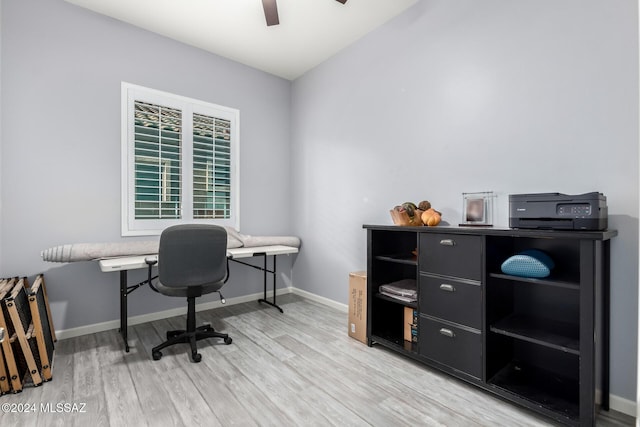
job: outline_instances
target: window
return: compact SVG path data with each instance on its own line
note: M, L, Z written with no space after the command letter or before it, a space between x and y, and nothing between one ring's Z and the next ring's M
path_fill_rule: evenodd
M232 109L122 82L122 236L159 234L167 226L182 223L211 223L238 228L238 131L239 111Z

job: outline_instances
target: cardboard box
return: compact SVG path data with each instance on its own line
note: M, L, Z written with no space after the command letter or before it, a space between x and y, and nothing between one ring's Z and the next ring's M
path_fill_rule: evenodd
M367 278L366 271L360 271L358 272L353 272L349 274L349 304L348 335L366 344L367 342L367 293L366 280Z
M418 342L417 327L417 310L410 307L404 307L404 340L411 342Z

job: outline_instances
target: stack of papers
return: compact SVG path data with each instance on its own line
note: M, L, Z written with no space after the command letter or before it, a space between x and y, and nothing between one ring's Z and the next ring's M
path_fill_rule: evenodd
M417 287L415 279L404 279L402 280L379 286L379 292L384 295L408 303L417 301Z

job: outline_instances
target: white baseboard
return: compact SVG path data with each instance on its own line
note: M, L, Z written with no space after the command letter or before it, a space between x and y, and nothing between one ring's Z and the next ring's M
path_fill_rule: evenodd
M320 296L297 288L291 288L291 292L317 302L331 307L339 310L346 313L348 312L348 305L346 304L340 303L325 297Z
M610 409L631 416L636 417L636 402L621 397L616 395L610 394L609 399L609 403ZM596 390L595 397L596 404L601 404L602 401L601 396L602 396L601 391L598 387Z
M119 328L120 324L119 319L110 321L56 331L56 337L59 339L65 339ZM185 315L187 311L187 307L180 307L163 311L128 317L128 325L130 326L180 315ZM348 306L318 295L302 290L295 288L281 288L277 290L279 295L294 293L344 312L348 312ZM262 297L264 293L261 292L233 298L226 299L226 305L234 305L254 301ZM219 301L211 301L196 305L196 311L201 311L221 307L222 303ZM273 291L267 291L267 297L273 297Z
M637 406L636 402L616 395L610 394L610 409L633 417L637 417Z
M64 339L120 328L120 320L114 320L78 327L56 331L56 335L57 339ZM186 306L167 310L129 317L128 322L129 326L186 314L187 310ZM234 305L254 301L263 297L263 292L232 298L227 298L225 306ZM211 301L196 305L196 311L202 311L224 306L220 301ZM278 288L277 294L282 295L291 293L291 288ZM273 291L267 291L267 297L273 297Z

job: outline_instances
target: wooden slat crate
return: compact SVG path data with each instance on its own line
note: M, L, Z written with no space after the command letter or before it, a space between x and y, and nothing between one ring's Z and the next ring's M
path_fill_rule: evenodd
M9 391L16 393L22 391L24 384L30 380L34 386L39 386L45 381L51 380L55 335L43 276L39 275L30 288L26 278L7 279L0 282L0 304L1 308L0 325L6 332L5 338L1 344L2 354L0 362L4 366L6 381L2 381L2 367L0 367L0 390L3 394Z

